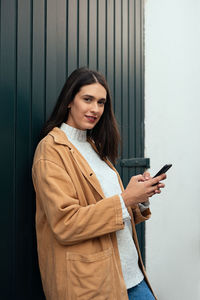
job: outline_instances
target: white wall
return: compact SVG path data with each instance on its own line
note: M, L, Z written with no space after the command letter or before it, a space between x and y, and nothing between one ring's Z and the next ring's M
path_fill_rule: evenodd
M165 189L160 196L154 196L151 200L152 219L146 223L146 245L147 271L153 287L159 300L200 300L200 294L200 0L147 0L145 7L145 53L146 57L145 92L146 113L145 120L146 142L146 156L151 158L151 171L153 175L164 163L173 163L173 167L169 171Z

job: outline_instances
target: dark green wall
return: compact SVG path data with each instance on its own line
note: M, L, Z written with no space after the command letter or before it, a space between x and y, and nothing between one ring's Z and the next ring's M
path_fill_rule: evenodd
M0 27L1 92L1 108L0 112L1 132L1 208L0 212L1 244L1 299L43 299L37 261L34 221L35 208L34 193L31 181L31 169L32 159L39 132L43 123L49 115L55 103L59 92L68 74L79 66L88 66L93 69L98 69L107 77L113 97L113 104L122 135L123 148L122 159L129 159L135 157L143 157L144 153L143 48L143 1L135 0L45 0L1 0L0 5L1 20ZM130 176L142 171L142 168L121 167L119 161L118 168L126 185ZM138 231L143 253L144 249L143 227L139 226Z

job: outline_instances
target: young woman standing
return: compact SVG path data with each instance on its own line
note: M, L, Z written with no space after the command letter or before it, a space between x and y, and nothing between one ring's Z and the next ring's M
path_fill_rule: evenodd
M109 88L103 76L97 72L82 68L74 71L67 80L62 90L51 116L42 129L41 139L35 153L32 171L34 185L36 193L36 224L39 264L44 292L47 300L117 300L140 299L155 299L148 281L141 258L134 224L147 220L150 216L148 198L159 192L165 185L159 182L166 178L165 174L152 179L148 173L132 177L128 185L124 191L120 177L113 165L117 159L119 142L120 138L112 108Z

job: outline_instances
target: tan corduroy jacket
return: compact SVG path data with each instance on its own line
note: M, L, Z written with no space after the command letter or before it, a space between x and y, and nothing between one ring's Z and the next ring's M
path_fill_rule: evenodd
M109 198L105 198L97 178L86 161L74 146L70 143L65 134L59 128L55 127L38 145L35 153L32 171L33 181L36 194L36 226L38 250L39 264L44 291L47 300L128 300L127 292L122 273L115 231L124 229L121 206L119 196L115 195ZM145 272L141 258L134 224L149 219L150 213L148 208L142 215L137 205L133 211L129 209L132 218L133 236L139 255L139 264L146 278ZM106 161L111 168L117 172L110 162ZM117 173L122 190L123 188L119 175Z

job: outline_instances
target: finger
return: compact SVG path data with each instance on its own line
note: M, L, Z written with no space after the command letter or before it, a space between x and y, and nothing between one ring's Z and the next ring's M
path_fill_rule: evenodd
M159 189L158 185L152 185L154 186L150 186L148 190L148 193L155 193L157 189L158 191Z
M158 188L161 189L159 188L164 188L165 186L165 184L159 182L157 185ZM155 186L156 186L156 185L155 184Z
M156 194L160 194L161 192L161 190L156 190L155 192L149 193L149 197L151 197Z
M155 191L155 194L160 194L161 192L161 190L159 189Z
M151 197L156 194L153 192L151 193L149 193L148 196Z
M151 177L149 172L145 171L143 174L143 175L145 179L145 180L149 180Z
M149 193L160 194L161 192L160 187L161 189L162 185L161 187L159 186L164 184L158 184L160 185L155 185L150 188Z
M159 183L160 184L159 182L165 179L166 179L166 174L162 174L162 175L156 177L149 180L147 184L150 186L151 185L155 185Z
M161 183L160 183L157 185L159 189L162 188L166 187L165 186L165 184Z

